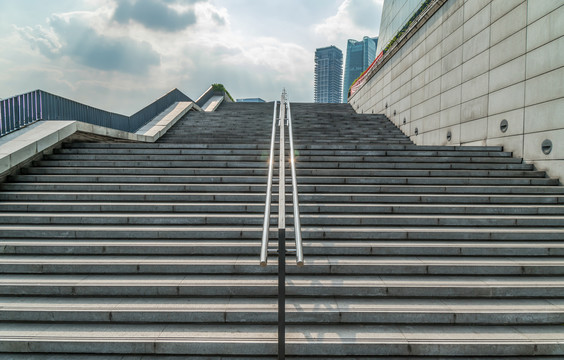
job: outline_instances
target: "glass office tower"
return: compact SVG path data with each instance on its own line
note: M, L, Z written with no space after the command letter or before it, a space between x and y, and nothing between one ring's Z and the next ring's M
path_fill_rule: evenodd
M370 38L365 36L362 41L358 41L349 39L347 43L346 61L345 64L343 90L343 102L347 102L348 91L351 85L374 60L376 55L376 49L378 38Z
M342 51L334 46L316 49L315 56L314 98L315 103L340 103L342 98L342 92L341 94L342 84L343 58Z

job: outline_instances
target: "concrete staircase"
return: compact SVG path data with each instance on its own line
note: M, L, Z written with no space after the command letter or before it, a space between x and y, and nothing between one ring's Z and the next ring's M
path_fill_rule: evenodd
M5 182L0 189L0 359L276 359L276 258L265 269L258 266L270 129L273 105L226 103L215 113L189 113L156 144L71 143ZM558 183L497 147L416 147L382 115L357 115L347 104L292 104L306 267L297 268L288 257L287 302L287 357L301 359L404 359L523 358L563 359L564 353L564 190ZM277 189L274 190L272 213L276 215Z

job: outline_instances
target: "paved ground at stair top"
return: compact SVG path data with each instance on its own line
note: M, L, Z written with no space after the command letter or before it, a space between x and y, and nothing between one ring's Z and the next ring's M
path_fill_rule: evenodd
M271 258L266 269L258 266L273 104L226 103L214 113L189 112L156 144L126 143L69 143L0 186L0 358L17 359L275 359L276 346L276 258ZM296 359L459 359L463 358L562 359L564 353L564 190L557 182L498 147L417 147L382 115L357 115L347 104L292 104L306 267L297 268L288 257L287 300L287 355ZM275 238L278 184L274 183L271 238ZM289 226L287 247L293 247L292 208L288 206ZM287 202L291 203L289 175Z

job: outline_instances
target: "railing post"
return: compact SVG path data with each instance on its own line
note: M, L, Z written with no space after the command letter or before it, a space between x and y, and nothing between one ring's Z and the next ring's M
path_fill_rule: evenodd
M286 110L285 91L282 95L280 107L280 117L279 122L280 130L279 149L280 147L279 166L279 207L278 230L279 237L278 252L278 359L283 360L285 357L285 257L286 253L285 244L285 130L285 122Z
M285 360L285 296L285 257L286 253L285 244L286 238L285 233L285 229L280 229L279 227L278 232L278 302L278 360Z

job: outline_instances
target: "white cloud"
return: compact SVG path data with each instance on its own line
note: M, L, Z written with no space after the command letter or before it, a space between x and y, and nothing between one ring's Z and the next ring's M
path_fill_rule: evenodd
M125 0L130 6L158 6L164 16L151 22L131 9L122 22L114 19L119 3L114 0L79 0L67 3L53 2L53 7L45 6L43 0L27 0L37 2L42 12L30 14L24 7L9 6L9 14L0 14L1 20L10 19L7 25L0 25L5 32L0 40L0 44L11 51L0 56L0 62L7 71L0 73L0 98L38 88L109 110L130 114L176 86L191 97L196 98L213 83L222 82L234 97L262 97L267 100L278 99L282 87L286 87L294 101L313 101L314 48L326 46L339 39L360 38L364 35L375 35L379 26L371 27L371 12L380 5L376 0L286 0L257 2L253 0ZM193 23L178 17L191 11L196 19ZM165 29L162 20L167 18L179 21Z
M364 36L376 36L379 30L381 9L382 9L383 0L345 0L339 7L337 13L314 26L314 31L320 38L324 38L333 43L343 43L346 39L351 38L361 39Z

